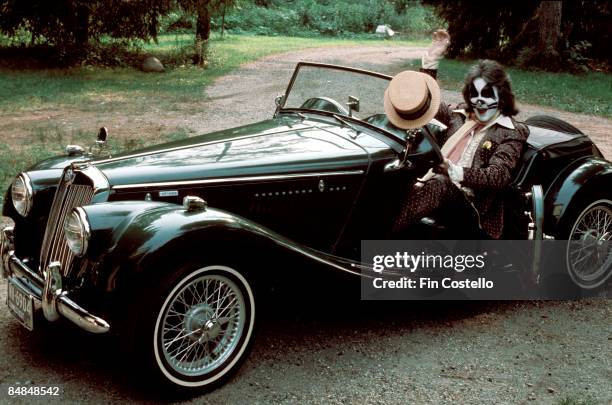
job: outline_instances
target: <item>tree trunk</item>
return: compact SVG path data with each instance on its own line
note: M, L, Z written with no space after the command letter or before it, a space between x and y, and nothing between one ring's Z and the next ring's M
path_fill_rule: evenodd
M89 40L89 10L87 6L82 6L77 7L75 18L76 22L74 34L75 38L75 45L82 50L85 51L88 46Z
M222 18L221 31L221 37L223 37L224 33L224 26L225 16L227 5L224 1L223 6Z
M547 54L551 54L558 53L558 48L561 31L562 3L561 1L542 1L539 6L537 12L539 23L539 27L538 49Z
M89 34L89 9L87 5L79 4L74 4L61 18L63 32L55 44L60 60L65 63L71 63L80 61L86 58L88 52Z
M210 14L206 5L200 5L198 8L198 12L196 25L195 54L194 63L200 66L204 66L205 62L208 45L208 41L210 37Z

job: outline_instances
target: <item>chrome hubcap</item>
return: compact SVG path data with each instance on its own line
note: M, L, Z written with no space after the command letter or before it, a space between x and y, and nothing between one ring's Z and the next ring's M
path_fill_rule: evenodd
M183 323L183 328L191 340L203 342L212 340L218 337L221 332L221 323L218 317L217 318L214 311L208 304L204 303L191 307L185 316Z
M245 328L245 303L243 295L238 286L229 278L219 275L204 275L193 280L180 289L166 307L161 324L161 341L164 358L174 370L188 376L198 376L209 372L220 366L236 348Z

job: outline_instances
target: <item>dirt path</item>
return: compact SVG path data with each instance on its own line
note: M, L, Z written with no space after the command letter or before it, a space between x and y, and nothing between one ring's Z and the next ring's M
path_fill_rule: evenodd
M322 309L312 312L307 302L300 313L263 318L253 352L236 377L219 389L188 403L389 403L557 403L566 397L612 404L612 306L610 300L592 299L578 302L514 302L406 303ZM196 132L208 131L251 122L271 116L274 96L282 92L297 60L334 62L391 73L407 59L418 58L422 49L362 47L303 51L269 57L247 65L218 81L208 89L209 99L200 103L202 114L182 115L157 109L139 117L123 116L120 111L107 112L107 117L56 110L53 120L77 127L113 117L124 126L118 134L128 135L138 131L166 131L174 127L184 127ZM153 402L151 395L133 387L125 376L138 371L139 365L126 363L104 337L87 335L61 325L50 325L32 334L19 327L2 304L0 310L0 386L4 391L7 384L62 384L64 391L63 403L114 403ZM612 150L606 132L610 127L610 120L580 115L554 112L592 135L610 158ZM30 401L10 398L0 391L0 403L26 403ZM6 301L6 286L0 286L0 304ZM541 111L541 107L523 106L524 112ZM447 100L456 101L458 93L446 92Z

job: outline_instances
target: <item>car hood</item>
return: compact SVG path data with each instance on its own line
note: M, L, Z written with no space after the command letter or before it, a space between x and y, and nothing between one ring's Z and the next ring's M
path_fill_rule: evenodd
M111 186L122 185L199 180L204 179L322 171L364 169L368 161L367 153L347 136L342 134L349 130L318 121L296 120L284 117L186 139L181 141L165 144L94 162L109 180Z

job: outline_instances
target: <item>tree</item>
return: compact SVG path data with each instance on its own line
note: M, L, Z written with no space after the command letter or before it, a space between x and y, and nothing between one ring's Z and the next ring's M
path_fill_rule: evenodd
M529 20L535 8L532 2L489 2L465 1L453 2L432 2L439 16L446 20L448 24L448 30L451 36L451 43L448 50L448 56L452 58L459 56L490 58L506 61L510 59L514 53L512 39L517 37L523 25L523 21Z
M450 58L462 56L477 58L493 58L505 63L554 70L565 68L583 68L591 56L610 64L609 42L610 38L610 2L605 0L581 1L567 1L513 2L504 1L494 2L484 2L465 0L453 2L429 1L424 2L434 5L438 15L447 21L452 40L448 54Z
M145 39L156 38L159 18L170 10L173 3L169 0L58 0L54 1L40 0L0 0L0 9L2 16L0 20L0 31L12 36L20 28L28 29L32 36L32 42L42 42L56 49L66 59L81 58L86 55L91 40L98 40L104 35L120 38L136 38Z
M196 27L194 49L195 47L194 58L194 64L201 66L205 66L211 27L211 17L222 9L224 14L226 7L235 5L235 0L177 0L180 7L186 11L196 15Z
M519 34L513 41L514 48L518 50L517 55L517 64L523 66L541 67L550 70L558 70L562 67L561 26L562 8L561 1L541 1L531 18L523 24L522 30Z
M562 1L542 1L536 11L536 15L540 27L537 48L546 53L558 53L558 46L561 33Z
M612 3L608 0L583 0L579 1L569 1L563 3L562 27L562 39L566 44L570 51L570 56L576 49L586 46L587 50L583 52L585 57L591 58L594 66L608 64L608 69L612 62L612 53L608 51L612 33L610 26L610 21L612 17Z

